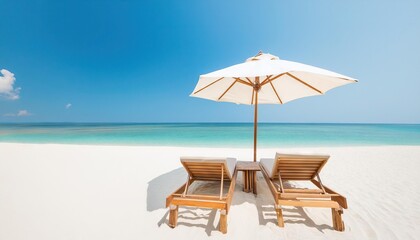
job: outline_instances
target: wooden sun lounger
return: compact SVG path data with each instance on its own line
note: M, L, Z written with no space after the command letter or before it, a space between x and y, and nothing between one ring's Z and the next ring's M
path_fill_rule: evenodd
M334 229L338 231L344 231L345 227L341 216L343 209L347 209L347 203L346 198L334 191L324 185L320 178L319 173L329 158L329 156L317 155L303 155L281 154L277 153L275 159L261 159L260 163L262 172L275 200L275 207L279 226L284 228L284 223L281 206L310 207L318 207L331 208L333 225ZM282 181L310 181L315 185L316 189L298 188L286 188Z
M235 169L236 159L230 158L212 158L190 157L181 157L181 162L188 173L188 177L186 183L166 198L166 207L170 207L169 222L169 226L173 228L177 225L178 209L179 206L187 206L201 208L219 209L220 213L219 230L223 233L227 233L227 216L232 199L236 181L236 171ZM188 189L194 181L220 181L220 194L216 195L209 195L205 194L195 195L193 193L189 193ZM223 187L226 182L229 182L230 186L227 193L223 193Z

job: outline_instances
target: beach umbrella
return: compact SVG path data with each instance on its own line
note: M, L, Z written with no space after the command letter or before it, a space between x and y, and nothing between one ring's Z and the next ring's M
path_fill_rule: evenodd
M194 90L190 96L222 102L231 102L239 104L243 104L254 105L254 161L256 161L257 134L258 104L284 104L290 101L300 98L317 95L323 95L330 89L351 83L357 82L357 80L340 74L316 67L295 62L282 60L276 56L266 53L259 52L256 56L247 59L245 62L199 76L199 80Z

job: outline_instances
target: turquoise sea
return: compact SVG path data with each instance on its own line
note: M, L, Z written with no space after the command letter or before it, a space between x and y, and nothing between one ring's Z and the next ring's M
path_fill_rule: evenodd
M253 147L253 123L247 123L122 123L26 123L24 124L0 124L0 142L35 143L95 144L112 145L137 145L160 146L183 146L218 147ZM260 123L258 129L258 148L304 146L363 146L386 145L420 145L420 124L318 124L272 123Z

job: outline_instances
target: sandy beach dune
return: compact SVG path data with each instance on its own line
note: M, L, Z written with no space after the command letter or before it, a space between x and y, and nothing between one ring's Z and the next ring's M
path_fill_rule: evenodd
M259 195L242 192L242 182L240 173L228 220L228 233L224 235L217 231L218 211L180 208L179 225L174 230L167 226L168 210L164 207L165 197L186 180L186 174L179 161L179 157L188 155L235 157L241 160L251 160L252 149L115 146L86 146L72 145L0 143L0 239L9 240L29 239L33 240L66 239L274 239L418 239L420 235L420 173L420 146L347 147L279 149L260 149L259 157L273 157L276 151L303 153L317 153L330 154L331 158L321 174L325 184L347 197L349 209L344 211L345 232L333 231L329 209L301 208L288 207L284 210L285 228L277 227L272 197L261 174L258 175Z

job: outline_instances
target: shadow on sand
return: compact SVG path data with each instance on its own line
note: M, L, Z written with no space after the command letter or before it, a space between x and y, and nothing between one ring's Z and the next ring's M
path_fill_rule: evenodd
M258 213L259 225L266 225L272 223L277 225L276 213L274 207L274 200L262 175L259 173L257 179L258 195L243 192L242 174L238 174L235 190L232 201L232 206L240 205L246 202L255 205ZM187 177L186 171L182 168L178 168L155 178L148 183L147 196L147 209L149 212L165 208L165 203L166 197L182 185L186 181ZM195 208L184 207L179 209L178 225L193 226L203 228L209 237L212 231L217 231L218 227L213 225L218 214L216 210L199 211L204 213L199 215ZM321 232L326 229L334 229L326 224L316 224L307 214L303 208L283 208L283 214L286 226L289 224L301 224L316 229ZM159 227L163 224L168 224L169 209L157 224ZM203 225L203 221L208 223Z
M165 208L166 197L172 193L182 185L187 179L187 174L184 168L178 168L174 170L159 176L148 182L147 195L147 209L149 212L152 211Z
M260 174L258 177L258 187L259 191L256 200L256 207L258 211L259 223L261 225L266 225L270 223L277 225L277 218L274 206L274 201L271 193L264 178ZM307 227L314 228L321 232L326 229L331 230L335 229L327 224L316 224L301 207L282 207L285 226L286 228L288 224L302 224ZM283 183L286 188L290 188L295 185L289 182L285 182Z

